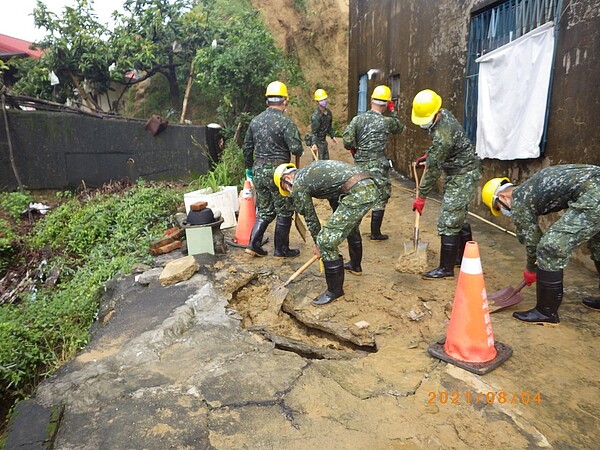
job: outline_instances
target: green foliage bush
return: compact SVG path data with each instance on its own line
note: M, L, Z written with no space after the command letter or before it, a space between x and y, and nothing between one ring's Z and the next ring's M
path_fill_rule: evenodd
M224 149L220 160L213 168L210 172L202 175L190 183L189 187L193 190L205 188L211 188L213 192L217 192L221 186L234 186L243 187L243 183L245 175L245 167L242 149L233 141L228 141Z
M26 209L31 201L31 196L26 192L2 192L0 195L0 208L6 211L14 221L15 220L19 219L21 215Z
M148 250L150 242L160 237L165 229L173 225L172 215L182 200L182 190L166 188L162 185L141 183L118 195L91 195L83 200L72 198L42 218L35 226L29 244L34 249L51 249L55 257L48 261L48 268L61 267L61 282L54 290L32 289L25 300L17 304L1 305L0 310L0 398L17 398L26 396L39 381L72 356L87 343L89 329L97 313L99 297L106 282L119 274L128 273L133 263L147 261L151 258Z
M0 278L8 266L15 255L14 243L20 238L13 228L9 220L17 221L32 199L29 194L25 192L2 192L0 195L0 209L6 218L0 217Z

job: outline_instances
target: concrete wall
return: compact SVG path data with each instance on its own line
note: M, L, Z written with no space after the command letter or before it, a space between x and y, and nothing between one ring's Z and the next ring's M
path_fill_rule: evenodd
M378 84L389 84L391 75L399 74L400 81L399 115L407 127L403 134L390 140L388 156L393 159L396 169L404 175L410 176L410 163L427 149L431 142L426 133L410 122L411 102L417 92L426 88L433 88L442 96L444 104L462 123L464 110L465 88L465 75L470 17L481 9L499 2L487 0L456 1L452 0L384 0L378 1L350 0L349 47L349 82L348 121L356 114L357 106L358 77L372 68L381 71L369 81L368 93ZM548 128L548 140L544 156L533 160L502 161L485 159L482 183L495 176L507 175L518 184L543 167L567 163L587 163L600 165L600 91L597 84L600 79L600 0L582 0L574 2L563 1L563 11L558 22L559 29ZM507 228L512 228L512 223L506 218L494 218L477 197L474 212ZM551 216L542 220L542 226L556 219Z
M99 186L106 182L127 177L132 180L140 178L148 180L186 180L206 172L209 166L206 156L206 128L201 126L171 124L161 133L152 137L144 128L145 121L113 118L97 118L90 115L39 111L27 111L7 110L10 136L18 172L22 182L28 189L56 189L73 188L85 184L89 187ZM0 128L0 190L11 190L18 186L10 163L8 143L5 126Z

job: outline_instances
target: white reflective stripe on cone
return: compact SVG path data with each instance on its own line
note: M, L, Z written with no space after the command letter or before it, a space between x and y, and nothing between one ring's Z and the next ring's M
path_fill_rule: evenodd
M468 274L473 275L482 274L482 268L480 258L470 258L464 257L462 261L460 271Z

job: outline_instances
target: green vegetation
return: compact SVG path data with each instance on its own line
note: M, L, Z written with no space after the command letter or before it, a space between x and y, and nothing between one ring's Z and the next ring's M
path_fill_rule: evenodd
M297 83L299 78L296 65L286 58L276 45L273 37L255 10L232 18L219 24L213 31L222 45L200 48L196 53L195 63L198 73L195 81L201 85L212 89L213 95L221 100L218 110L220 122L225 126L225 133L227 137L231 136L239 124L246 125L252 117L264 109L264 92L267 85L277 79L288 80L287 83Z
M162 235L162 231L173 225L172 215L181 202L183 191L162 185L141 182L132 187L112 194L97 193L69 199L37 222L27 242L32 252L39 252L47 256L39 265L39 272L36 277L40 282L30 288L18 302L0 306L0 399L7 401L27 396L39 381L72 356L87 343L89 330L97 312L100 295L106 282L119 274L128 273L133 263L149 261L149 243ZM41 282L54 270L60 270L60 283L53 289L46 289Z
M191 182L189 186L190 190L195 190L205 188L211 188L213 192L217 192L221 186L234 186L243 187L243 177L245 168L242 150L232 141L228 141L224 149L220 160L210 172L202 175L197 179Z
M2 211L4 217L0 216L0 275L4 272L16 254L15 247L20 238L13 228L11 223L19 220L22 214L26 209L31 201L30 195L25 192L12 192L10 193L0 193L0 211Z
M141 181L134 186L110 184L95 192L85 193L75 196L68 192L59 194L62 203L37 221L28 236L22 238L20 246L30 254L41 255L37 264L34 285L13 303L0 305L0 400L8 402L28 396L36 384L85 346L89 337L89 329L97 314L100 298L106 282L120 274L129 273L132 265L139 262L150 262L149 244L161 236L164 230L174 225L173 213L182 202L184 188L162 183L149 183ZM244 170L242 150L230 141L225 147L220 160L209 173L200 177L188 186L186 190L210 187L217 191L219 186L232 185L241 186ZM0 203L6 216L18 218L30 199L29 194L8 193L0 195ZM0 219L0 252L3 245L10 247L17 237L8 221ZM54 288L46 287L44 282L53 273L60 273L60 283Z
M12 219L15 220L19 219L21 215L26 209L31 201L31 196L26 192L12 192L8 193L0 193L0 208L7 212Z

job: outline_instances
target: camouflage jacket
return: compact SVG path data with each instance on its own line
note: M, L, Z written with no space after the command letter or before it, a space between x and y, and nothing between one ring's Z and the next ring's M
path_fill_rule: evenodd
M443 170L449 175L456 175L465 173L479 168L481 164L480 160L475 151L475 146L471 143L462 126L450 112L442 108L440 118L428 131L433 143L427 151L427 170L420 184L419 193L420 197L426 198L435 185Z
M291 158L290 153L301 156L303 152L302 142L297 128L293 121L281 111L275 108L268 108L251 120L245 138L243 146L245 164L247 168L252 168L255 160L259 159L266 160L273 162L289 162Z
M362 172L362 169L354 165L340 161L334 160L319 160L311 163L307 166L296 171L291 195L294 203L294 209L300 214L304 216L308 229L315 240L321 228L320 222L315 210L312 198L327 199L337 199L342 193L342 186L353 176Z
M526 246L527 254L527 267L531 270L535 268L537 246L543 234L538 223L538 217L566 209L584 193L591 189L600 189L600 166L576 164L567 164L548 167L538 172L522 184L513 189L511 210L513 221L516 227L516 232L519 242Z
M351 122L346 128L343 134L343 143L345 148L349 150L356 150L354 157L355 162L368 162L377 160L381 158L385 158L385 148L389 134L398 134L403 131L404 126L399 119L396 112L392 112L390 116L385 116L375 110L370 110L353 118Z
M318 141L324 141L328 134L332 139L334 136L334 134L332 126L333 118L331 111L328 108L323 115L318 107L313 113L311 117L311 145L315 145Z

